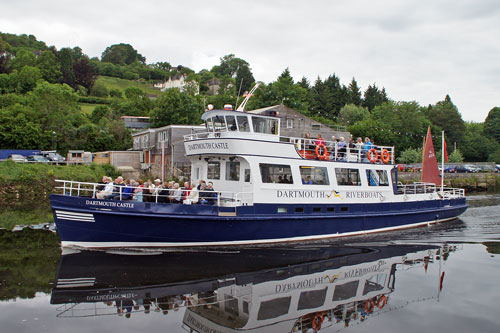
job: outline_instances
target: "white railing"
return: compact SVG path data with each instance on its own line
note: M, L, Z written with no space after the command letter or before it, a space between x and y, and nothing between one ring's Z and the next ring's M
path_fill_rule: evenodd
M155 188L137 187L121 185L114 185L112 192L103 197L103 199L141 201L136 198L142 197L142 201L146 202L161 203L189 203L183 200L181 195L181 201L175 201L175 189L161 188ZM249 206L253 205L253 193L249 192L215 191L198 191L198 204L204 199L208 201L207 205L213 205L221 207L226 207ZM63 195L85 197L98 198L98 193L102 193L101 187L106 186L103 184L65 180L56 180L57 183L62 183L62 186L56 186L55 188L60 191ZM180 187L179 190L184 192L185 188ZM132 190L132 192L124 191L127 188Z
M414 182L416 183L406 185L398 184L397 188L398 192L396 193L405 195L418 194L437 193L443 198L460 198L465 197L465 189L443 187L441 190L441 186L438 186L432 183L428 183Z
M287 142L295 144L297 150L300 156L306 159L318 159L320 155L324 155L319 159L334 161L383 163L390 164L395 164L395 150L393 146L381 146L373 145L371 149L365 148L363 144L357 146L352 144L345 142L345 146L337 141L324 141L324 147L325 151L319 150L319 155L316 151L317 146L317 139L280 136L280 142ZM213 133L204 131L192 133L184 136L184 141L189 141L208 138ZM239 133L238 138L244 132L229 132L232 133Z

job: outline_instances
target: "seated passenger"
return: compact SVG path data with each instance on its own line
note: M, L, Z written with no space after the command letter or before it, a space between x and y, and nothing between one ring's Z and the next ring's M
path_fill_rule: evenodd
M137 182L133 182L132 185L134 187L133 192L133 200L139 202L143 202L143 190L144 190L142 186L139 182L135 181Z
M173 187L170 191L169 199L171 203L181 203L182 201L182 195L183 191L181 190L179 185L178 183L174 183Z
M122 200L128 200L132 199L134 189L131 184L131 181L130 181L127 179L125 183L125 188L122 189L121 201ZM133 180L132 180L132 182L136 182ZM118 196L119 198L119 193Z
M189 194L186 198L183 203L186 204L194 204L198 203L199 197L199 192L197 188L196 188L194 184L192 184L191 187L192 188L189 192Z
M104 198L109 196L112 194L114 186L111 177L106 177L106 179L105 180L103 176L103 181L105 181L105 185L104 189L96 194L96 198L99 199L104 199Z
M338 154L338 158L341 160L345 160L346 158L347 148L347 144L345 141L344 137L340 137L340 141L338 143L337 150Z
M210 182L207 185L207 187L206 191L209 192L205 195L207 198L207 200L209 205L213 205L216 203L217 195L213 188L213 184L214 183Z

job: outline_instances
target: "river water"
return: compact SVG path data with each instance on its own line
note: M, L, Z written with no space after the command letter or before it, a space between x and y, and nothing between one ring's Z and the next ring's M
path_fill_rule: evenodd
M500 332L499 298L500 294L500 195L481 195L468 198L469 208L459 219L433 226L372 236L284 247L264 247L249 249L215 249L203 252L107 251L60 251L56 234L48 231L30 230L0 233L0 332L233 332L247 330L254 332L454 332Z

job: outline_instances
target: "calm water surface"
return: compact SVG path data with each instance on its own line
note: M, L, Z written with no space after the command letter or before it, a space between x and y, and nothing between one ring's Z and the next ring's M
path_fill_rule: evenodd
M15 233L2 233L0 240L0 332L232 332L246 330L257 332L455 332L500 332L499 298L500 294L500 195L485 195L469 197L470 209L457 220L431 227L366 237L281 248L265 248L195 252L84 251L60 253L56 236L50 232L27 230Z

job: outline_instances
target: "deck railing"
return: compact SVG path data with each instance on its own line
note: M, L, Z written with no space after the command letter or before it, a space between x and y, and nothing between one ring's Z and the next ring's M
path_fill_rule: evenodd
M384 163L395 164L395 150L393 146L382 146L374 145L367 148L363 143L357 145L353 143L334 141L326 141L325 139L322 147L315 138L304 138L280 136L278 141L283 142L293 143L295 146L299 155L306 159L317 159L333 161L376 163ZM204 132L195 132L184 136L184 141L189 141L208 138L211 132L202 131ZM241 137L242 132L227 132L239 134L234 138ZM224 139L231 138L231 136L224 136ZM218 139L220 137L213 137Z
M452 198L458 198L465 197L465 189L443 187L436 185L432 183L427 183L417 182L415 183L406 185L398 184L397 193L405 195L415 194L438 193L443 199Z
M163 203L168 203L191 204L190 200L184 200L182 195L180 201L175 201L175 189L160 188L162 189L115 185L112 192L103 197L103 199L122 200L139 201L133 197L142 196L144 202ZM253 193L249 192L215 191L208 191L199 191L198 204L204 199L208 201L207 205L213 205L223 207L232 207L253 205ZM56 180L56 182L63 185L54 187L64 195L94 198L98 198L98 193L102 193L101 187L105 187L105 184L64 180ZM134 191L131 193L124 192L124 188L130 188ZM185 188L180 187L179 190L184 192ZM147 191L152 193L144 193Z

